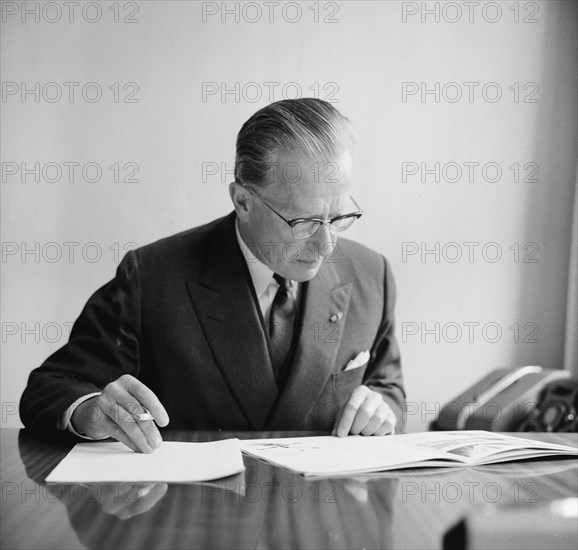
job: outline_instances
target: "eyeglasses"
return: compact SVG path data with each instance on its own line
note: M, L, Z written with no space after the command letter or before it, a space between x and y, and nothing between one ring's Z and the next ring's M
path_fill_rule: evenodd
M349 228L354 222L354 221L362 216L363 212L354 199L350 197L352 202L358 210L354 212L337 216L326 221L318 218L299 218L287 219L268 204L250 187L243 183L238 182L262 202L269 209L286 223L290 226L294 239L303 239L308 238L314 235L322 225L328 224L331 233L334 234L341 232Z

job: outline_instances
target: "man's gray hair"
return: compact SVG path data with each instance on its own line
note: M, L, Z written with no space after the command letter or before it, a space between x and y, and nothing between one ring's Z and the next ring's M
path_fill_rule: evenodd
M342 152L355 150L356 134L349 120L328 102L313 98L303 98L278 101L267 106L258 111L245 122L238 134L236 145L235 180L242 183L264 186L273 183L270 175L272 166L278 153L289 152L299 152L311 158L327 162L335 161Z

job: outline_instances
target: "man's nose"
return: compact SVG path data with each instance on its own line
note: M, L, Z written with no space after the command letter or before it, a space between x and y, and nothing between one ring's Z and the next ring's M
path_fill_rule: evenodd
M319 227L316 233L311 237L309 241L315 248L320 256L324 258L334 253L337 237L331 232L329 223L325 223Z

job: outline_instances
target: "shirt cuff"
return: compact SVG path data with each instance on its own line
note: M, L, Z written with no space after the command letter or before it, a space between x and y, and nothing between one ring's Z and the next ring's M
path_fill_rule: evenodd
M61 430L66 430L72 433L78 437L89 440L100 440L109 438L107 436L100 438L94 438L83 435L79 433L74 429L70 420L75 410L80 404L89 399L95 396L99 396L101 392L96 392L82 396L78 399L66 409L60 421L56 427Z

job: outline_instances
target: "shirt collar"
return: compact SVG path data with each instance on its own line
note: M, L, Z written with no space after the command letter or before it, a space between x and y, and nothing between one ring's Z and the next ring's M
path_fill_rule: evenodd
M250 249L245 243L240 233L238 220L237 218L235 225L236 236L238 243L248 267L256 294L259 299L267 290L273 280L273 271L256 257Z

